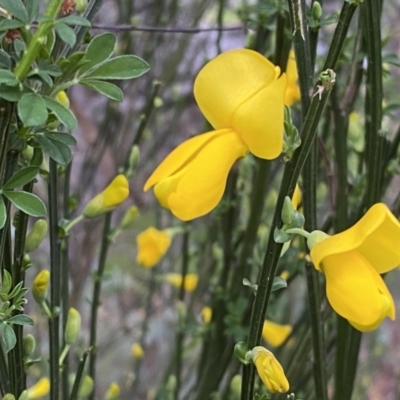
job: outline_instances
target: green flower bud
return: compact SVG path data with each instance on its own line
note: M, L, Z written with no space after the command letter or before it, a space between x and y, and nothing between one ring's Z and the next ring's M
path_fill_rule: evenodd
M120 225L121 229L127 229L131 227L133 225L132 224L139 214L139 211L137 207L135 206L131 206L125 213L123 217Z
M322 14L322 8L319 2L318 1L314 1L312 5L312 11L311 9L312 16L314 20L318 20L321 18Z
M76 309L72 308L70 308L68 314L67 322L65 332L65 340L66 344L71 345L76 342L80 332L81 322L81 318L80 314Z
M45 300L47 296L48 287L50 278L50 272L47 270L42 270L36 277L33 282L32 287L32 294L35 300L38 304L42 304Z
M27 357L28 357L34 352L36 344L34 336L30 334L28 334L24 337L23 342L23 346L24 356Z
M75 0L75 10L79 13L83 13L86 9L88 4L88 0Z
M284 202L281 215L282 222L286 225L289 225L292 221L294 217L294 211L292 203L292 200L287 196L286 195Z
M22 155L24 159L24 160L28 161L32 161L31 160L33 156L34 150L32 146L27 145L25 149L22 151Z
M27 390L24 390L19 397L18 400L29 400L29 394Z
M21 267L23 271L27 270L32 265L30 256L28 254L24 254L22 261L22 263Z
M138 164L140 155L139 147L136 145L134 145L131 150L129 157L129 160L128 165L129 165L128 169L132 171L134 171L136 168Z
M35 250L41 243L46 236L48 227L46 220L42 219L37 221L36 222L31 230L28 234L26 238L25 245L25 253L29 253Z
M239 398L240 398L241 391L241 387L242 379L240 375L235 375L232 379L230 384L230 388L233 393Z
M4 395L3 400L15 400L15 398L13 394L9 393L8 393Z
M234 354L239 360L241 362L246 365L250 363L250 359L249 361L246 356L249 351L249 350L248 346L246 342L241 341L241 342L236 343L235 347L234 348Z
M88 397L92 392L93 390L94 384L93 380L90 376L86 375L85 375L82 380L78 391L78 397L79 399Z

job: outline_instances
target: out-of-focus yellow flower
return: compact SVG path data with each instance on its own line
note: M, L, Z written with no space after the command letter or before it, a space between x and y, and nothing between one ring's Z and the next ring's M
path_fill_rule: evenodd
M262 335L265 341L269 344L275 347L279 347L283 343L284 343L287 338L292 332L292 327L289 325L284 325L278 324L268 320L265 320L263 328Z
M385 273L397 267L400 263L400 224L384 203L379 203L372 206L364 216L353 226L345 231L330 237L322 232L316 231L311 233L307 243L311 251L310 255L316 269L322 271L326 278L326 291L328 300L335 311L350 322L359 331L369 331L375 329L387 315L392 321L395 317L395 307L393 299L380 274Z
M184 284L184 290L187 292L191 292L196 289L198 282L198 275L196 274L190 273L185 275ZM177 273L169 273L164 276L165 281L178 288L180 288L182 284L182 275Z
M110 211L114 209L124 201L129 195L129 185L128 181L124 175L121 174L116 176L112 182L106 187L106 189L93 198L85 207L82 214L86 218L93 218Z
M68 108L70 107L70 101L65 91L59 91L56 96L56 100L65 107Z
M283 147L283 127L284 113L283 102L286 85L286 74L279 75L281 70L255 51L244 49L239 49L222 53L203 67L196 78L194 85L194 94L200 110L215 130L195 137L184 142L168 155L148 179L144 187L145 192L154 185L154 193L162 206L169 209L177 217L183 220L190 220L206 214L216 207L224 192L227 176L234 162L250 152L263 159L273 159L279 157Z
M283 369L281 365L275 357L273 353L261 346L257 346L252 349L252 356L253 362L257 370L258 374L260 378L267 388L272 394L277 392L282 393L289 391L289 383L286 377Z
M45 396L49 393L50 389L50 380L47 378L41 378L38 382L27 390L29 400L38 399L39 399Z
M43 271L39 272L33 282L32 287L32 294L36 302L40 304L43 303L47 296L48 289L50 278L50 272L47 270L41 270Z
M280 277L284 278L283 279L287 281L287 279L288 279L290 275L289 271L285 270L281 272Z
M201 313L203 320L205 324L209 324L211 322L212 316L212 311L211 307L206 306L202 309Z
M302 200L302 193L300 188L298 184L297 183L295 189L293 193L292 200L293 209L298 210L299 206L300 207Z
M171 236L165 231L160 231L153 227L150 227L138 235L136 239L138 251L136 261L141 265L149 268L155 266L164 255L168 249L171 243Z
M300 90L298 84L298 76L297 67L294 50L290 50L288 60L286 68L287 80L287 85L285 93L284 104L290 106L301 99Z
M141 347L140 343L133 343L132 348L131 346L131 350L132 356L136 359L140 359L143 357L144 353L142 346Z
M120 395L120 388L118 384L114 382L112 383L111 383L107 390L105 394L105 400L117 400Z

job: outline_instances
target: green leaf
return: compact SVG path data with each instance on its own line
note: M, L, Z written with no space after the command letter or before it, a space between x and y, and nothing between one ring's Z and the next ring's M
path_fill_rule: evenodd
M48 114L45 101L43 99L40 95L32 93L25 95L18 101L18 114L21 120L25 126L36 126L45 124L47 120Z
M39 171L39 168L35 166L28 166L23 168L22 168L15 173L4 185L2 189L3 190L10 190L24 185L30 182L35 178Z
M87 48L85 58L89 62L80 69L79 73L81 74L89 70L102 63L111 57L114 50L116 39L114 35L110 33L104 33L93 38L89 44Z
M50 131L52 132L47 132L45 133L46 137L50 138L51 140L55 140L63 143L67 145L76 145L76 140L71 134L67 133L60 132L56 132Z
M272 291L280 290L279 289L285 288L287 287L287 283L286 280L281 277L277 276L273 279Z
M5 324L4 325L2 333L2 340L4 347L5 352L7 353L15 347L16 341L16 336L13 329L9 326L9 325Z
M60 58L57 62L57 64L60 68L62 72L62 76L59 80L65 81L77 72L81 67L87 63L84 59L85 53L81 52L76 52L67 58Z
M7 86L3 84L4 85L0 85L0 98L2 98L8 101L12 102L16 102L20 100L23 96L27 94L32 93L30 89L25 85L24 84L21 88L20 85L18 85L13 87Z
M57 34L60 38L60 39L66 43L72 48L74 45L76 41L76 35L74 30L73 29L66 25L61 23L56 25L55 28Z
M120 102L123 100L123 93L121 89L117 86L111 83L95 80L88 80L84 79L78 83L82 85L92 89L105 96L113 100Z
M22 191L16 192L8 191L4 191L3 195L8 198L11 203L17 208L29 215L36 217L42 217L46 216L46 209L45 205L41 199L37 196L31 193L26 192Z
M25 25L24 23L14 19L12 20L4 18L0 20L0 31L6 31L12 29L16 29L21 28Z
M62 142L58 140L54 140L42 134L37 134L36 139L40 145L43 151L46 153L54 160L58 163L63 165L67 165L71 161L72 157L72 153L70 149L67 145Z
M6 84L10 86L14 86L18 84L19 83L18 81L12 72L6 69L0 69L0 84Z
M47 108L49 108L55 115L60 122L66 126L69 131L73 131L77 126L77 122L75 117L73 113L68 109L55 100L46 96L42 96L43 99Z
M6 222L7 218L7 213L4 201L2 196L0 196L0 228L1 230L4 226Z
M129 55L123 55L104 62L97 68L86 76L86 78L95 79L114 79L118 80L135 78L140 76L147 72L150 68L148 64L143 60L137 56Z
M86 18L79 16L71 15L57 20L57 24L59 23L63 23L69 25L74 25L88 27L90 28L91 27L91 23Z
M36 18L39 12L39 5L37 0L28 0L30 1L26 2L26 11L28 16L29 24L33 22Z
M11 59L9 55L5 51L0 49L0 66L6 68L4 69L9 69L11 66Z
M32 325L34 324L32 319L28 316L23 314L18 314L20 315L16 315L8 319L7 322L11 324L24 325Z
M23 3L22 0L0 0L0 6L10 13L11 14L17 19L25 23L25 24L29 23L29 20L27 12Z

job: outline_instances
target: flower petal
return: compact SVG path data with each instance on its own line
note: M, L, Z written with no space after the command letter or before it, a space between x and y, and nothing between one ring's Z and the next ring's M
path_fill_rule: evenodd
M297 66L294 51L290 50L288 60L286 68L287 82L287 87L285 92L284 103L285 105L290 106L296 102L300 100L300 90L298 84L298 77Z
M212 210L218 203L222 197L225 187L228 174L230 169L235 161L246 154L248 149L237 134L233 131L226 129L212 132L212 139L195 154L177 174L164 181L160 181L155 187L155 194L162 204L171 210L174 215L182 220L190 220L201 216Z
M325 258L322 265L323 271L326 277L326 290L328 299L332 307L337 313L365 330L369 327L376 327L388 313L394 311L394 306L392 297L381 277L371 265L367 259L357 251L350 251L345 253L332 255ZM390 302L393 306L392 311L389 310L385 303Z
M292 331L292 327L289 325L284 325L278 324L268 320L265 320L262 332L262 336L265 341L274 347L278 347L283 344L288 337Z
M320 269L325 257L354 250L359 251L379 273L384 273L400 265L400 223L393 215L385 204L381 203L377 203L369 209L367 213L353 226L345 231L327 238L313 247L311 251L311 257L316 269Z
M242 103L246 102L251 98L259 91L269 85L275 80L276 74L275 66L263 56L254 51L246 49L236 49L221 54L212 60L203 67L198 74L194 83L194 94L199 107L206 118L211 124L216 129L232 127L232 117L234 112ZM263 108L263 114L267 110L269 109Z

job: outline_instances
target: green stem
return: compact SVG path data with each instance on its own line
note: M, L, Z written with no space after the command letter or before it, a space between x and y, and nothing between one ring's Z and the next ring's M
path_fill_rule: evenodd
M59 364L60 368L62 368L64 361L64 360L68 353L70 348L70 345L66 344L64 347L62 352L59 358Z
M77 224L83 220L84 220L84 216L82 215L77 216L74 220L70 221L64 229L65 231L65 233L67 233Z
M90 335L90 346L93 350L90 356L89 365L89 374L93 380L94 384L96 388L96 369L97 347L96 339L97 335L97 318L98 308L100 304L100 296L103 276L105 268L108 251L110 243L109 238L112 212L110 212L105 215L101 248L98 266L94 280L91 310ZM95 393L93 392L90 397L91 400L95 399Z
M77 372L75 378L71 393L69 400L77 400L78 396L78 392L83 375L86 362L88 355L90 354L91 348L89 348L89 349L85 351L81 359L80 360Z
M54 160L50 159L49 204L49 226L50 248L50 300L53 317L49 321L49 340L50 354L49 358L51 387L50 388L50 396L51 400L59 400L59 395L60 384L59 357L60 343L59 330L60 316L59 318L60 302L60 281L61 283L58 233L58 211L57 200L58 194L57 164Z
M44 15L48 18L41 22L38 27L22 58L14 70L14 74L19 81L21 81L25 78L28 73L38 54L41 48L46 42L48 33L54 26L54 21L61 7L63 0L50 0Z

